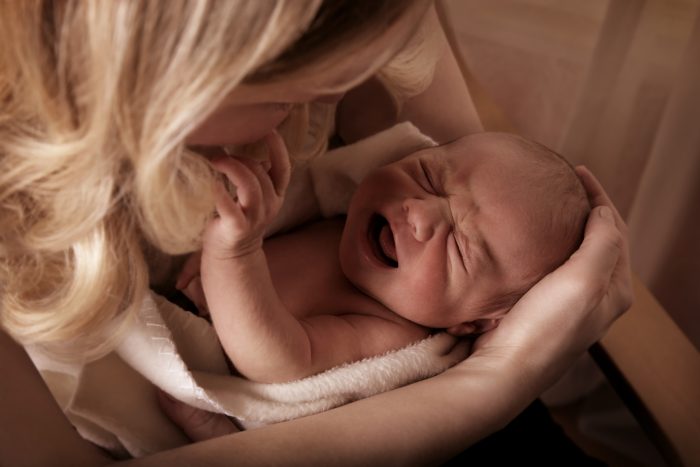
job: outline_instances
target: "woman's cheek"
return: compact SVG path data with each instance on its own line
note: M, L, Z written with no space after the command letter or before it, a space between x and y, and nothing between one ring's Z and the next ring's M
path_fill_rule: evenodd
M250 112L248 116L238 128L238 132L240 139L246 141L240 141L234 144L245 144L258 141L263 138L280 125L289 115L289 107L285 110L265 105L260 108Z
M218 110L187 137L186 142L190 145L214 146L223 145L242 145L256 142L262 139L285 120L289 114L290 108L271 104L256 104L251 105L231 107Z

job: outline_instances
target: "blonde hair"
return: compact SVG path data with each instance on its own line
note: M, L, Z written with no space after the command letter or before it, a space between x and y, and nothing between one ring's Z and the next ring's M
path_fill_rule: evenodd
M407 10L402 0L210 1L205 0L104 2L27 0L0 3L0 123L0 279L2 298L0 324L23 344L39 344L59 358L91 360L109 351L148 290L149 274L143 251L151 247L172 255L196 250L203 226L214 208L210 188L215 176L206 159L184 147L184 139L238 83L280 80L288 73L328 63L345 44L368 43ZM297 107L281 130L293 153L323 151L334 109L318 103ZM349 8L355 20L338 21Z

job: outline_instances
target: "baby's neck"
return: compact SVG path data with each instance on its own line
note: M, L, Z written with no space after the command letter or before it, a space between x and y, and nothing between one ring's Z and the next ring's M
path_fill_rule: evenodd
M390 311L371 297L365 294L348 281L341 269L338 254L340 241L344 223L343 219L333 219L313 223L287 234L277 236L266 241L264 248L273 283L282 301L292 314L299 317L321 314L336 314L361 311L368 314L384 314Z

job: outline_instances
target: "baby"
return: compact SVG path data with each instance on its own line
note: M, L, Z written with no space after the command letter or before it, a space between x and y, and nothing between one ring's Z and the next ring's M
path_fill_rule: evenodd
M302 378L341 364L397 349L424 338L439 328L457 336L484 332L495 327L512 305L537 281L565 261L579 245L590 206L584 189L570 165L553 151L518 136L499 133L483 133L465 137L447 145L426 149L371 172L360 184L351 201L346 218L315 222L292 232L262 241L263 231L281 205L290 165L283 152L271 150L269 172L256 163L235 158L219 158L212 163L238 188L234 198L220 185L217 194L217 214L205 231L201 267L201 279L207 306L223 347L239 374L259 382L282 382Z

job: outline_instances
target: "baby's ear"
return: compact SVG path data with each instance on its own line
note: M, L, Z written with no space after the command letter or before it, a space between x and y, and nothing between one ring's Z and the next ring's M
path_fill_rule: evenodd
M459 337L474 334L478 334L486 332L493 329L498 326L501 318L493 318L491 319L478 319L473 321L461 323L457 325L447 328L446 331L451 335Z

